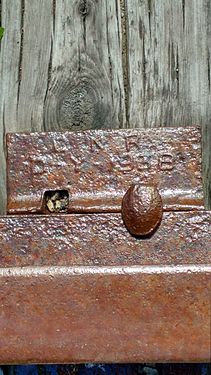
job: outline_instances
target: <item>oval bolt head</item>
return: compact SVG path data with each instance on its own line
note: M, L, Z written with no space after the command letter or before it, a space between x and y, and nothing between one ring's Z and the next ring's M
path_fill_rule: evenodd
M124 196L122 202L122 215L124 223L128 230L132 235L140 236L144 236L153 233L162 220L163 210L162 199L158 191L155 187L151 186L147 186L139 184L133 184L128 190Z

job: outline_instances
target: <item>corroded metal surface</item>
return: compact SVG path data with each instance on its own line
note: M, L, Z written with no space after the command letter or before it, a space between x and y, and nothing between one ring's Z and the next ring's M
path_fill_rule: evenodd
M4 333L0 337L0 363L38 363L95 362L208 361L210 353L210 325L211 259L209 230L211 214L207 212L174 212L165 213L161 224L156 233L150 238L141 240L131 236L124 227L120 214L67 215L51 216L11 216L0 218L0 257L1 261L0 276L0 300L1 308L0 331Z
M210 288L211 266L194 266L102 267L62 267L42 268L36 267L0 269L1 310L0 331L0 363L33 363L110 362L123 362L196 361L210 361Z
M160 227L150 238L140 239L134 237L129 234L124 225L120 214L65 215L55 216L9 216L0 218L0 267L45 266L93 266L154 265L166 265L211 264L211 238L210 234L211 212L173 212L164 214Z
M195 128L164 128L166 129L136 130L92 131L69 133L54 133L12 134L7 135L8 161L8 213L47 213L43 204L44 192L51 190L66 190L69 194L69 204L66 212L117 212L121 210L122 197L132 184L139 183L157 187L162 197L164 208L171 210L178 210L201 209L203 205L203 198L201 178L201 147L200 143L201 137L199 129Z
M211 213L203 210L203 199L201 179L201 161L200 132L196 129L169 129L141 131L91 131L80 133L63 133L11 134L7 136L8 156L8 212L10 216L0 218L0 363L21 363L119 362L208 361L210 357L210 340L211 246L210 229ZM132 234L151 234L142 238L133 236L127 231L126 225ZM136 186L142 186L142 190L136 194ZM152 227L158 229L151 233ZM164 212L162 217L162 203Z

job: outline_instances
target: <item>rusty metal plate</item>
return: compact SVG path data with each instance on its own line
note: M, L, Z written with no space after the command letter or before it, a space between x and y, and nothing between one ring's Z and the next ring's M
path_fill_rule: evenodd
M131 236L123 225L120 214L69 215L49 216L10 216L0 218L0 306L0 363L28 363L113 362L208 361L210 354L210 339L211 247L209 232L211 214L207 212L173 212L165 213L161 224L157 231L151 238L139 239Z
M196 128L164 128L166 129L136 130L90 131L82 132L18 134L7 134L7 141L8 157L7 161L8 171L8 213L46 213L43 206L43 199L45 191L63 189L69 193L69 203L67 212L115 212L120 211L123 195L133 183L139 183L156 186L161 194L163 201L164 209L173 210L203 209L203 198L201 176L201 139L200 130Z
M49 216L9 216L0 218L0 267L47 266L94 266L155 265L164 265L211 264L211 238L210 234L211 212L169 212L164 214L160 227L151 237L141 239L131 236L124 225L120 214L65 215Z
M203 211L203 199L201 177L201 160L200 131L194 128L184 129L169 129L152 130L92 131L73 133L59 133L11 134L7 136L8 158L8 212L10 216L0 218L0 363L21 363L112 362L207 361L210 357L210 321L211 265L210 212ZM147 202L141 205L134 224L130 222L137 210L137 203L144 196ZM56 205L65 206L66 214L54 215ZM145 222L148 213L154 215L151 230ZM11 216L18 213L46 214L54 213L49 215ZM125 225L132 234L151 233L146 236L138 237L130 234ZM145 226L137 229L141 217ZM148 210L148 201L153 203ZM157 202L154 206L154 196Z
M6 268L0 269L0 301L1 307L0 330L0 363L38 363L119 362L161 362L172 361L176 362L209 361L210 357L210 288L211 266L186 266L175 266L101 267L42 267Z

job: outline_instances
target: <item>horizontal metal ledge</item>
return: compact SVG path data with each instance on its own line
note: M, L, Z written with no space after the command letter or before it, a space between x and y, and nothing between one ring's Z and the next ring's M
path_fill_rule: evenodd
M5 268L0 270L0 300L1 308L0 331L0 363L33 363L128 362L157 362L170 361L175 362L210 361L210 291L211 267L207 265L186 265L188 266L106 267L44 267Z
M9 277L13 276L18 277L27 276L27 275L36 277L43 276L49 276L64 275L68 276L85 275L132 275L141 274L145 275L150 274L150 275L157 274L177 274L192 273L190 274L199 273L211 273L211 265L202 264L204 265L187 264L189 265L159 266L139 266L107 267L97 267L99 266L92 267L88 266L70 267L22 267L4 268L0 268L0 277Z
M67 275L71 276L82 275L93 275L97 274L104 275L118 275L153 274L159 274L200 273L211 273L211 265L191 265L176 265L170 266L166 265L154 266L139 266L107 267L89 266L67 267L63 266L59 267L51 266L53 267L26 267L0 268L0 277L20 276L20 277L29 275L34 277L41 276L46 276Z
M93 189L93 191L88 193L81 193L71 196L69 202L67 210L68 213L116 213L121 212L122 206L122 200L127 190L121 190L117 192L113 191L108 192L104 191L99 192ZM202 195L202 188L192 189L175 189L163 188L159 190L163 204L163 209L166 211L173 211L204 210L204 203ZM19 196L11 209L11 206L8 211L8 215L19 214L52 214L44 207L45 201L44 197L46 190L40 192L38 191L34 194L19 195ZM38 204L39 204L40 209L36 209Z
M164 213L161 225L151 237L137 238L130 235L124 225L120 214L63 215L35 216L16 216L0 217L0 267L47 266L107 266L162 265L211 264L211 239L210 234L211 212L196 212L169 212Z

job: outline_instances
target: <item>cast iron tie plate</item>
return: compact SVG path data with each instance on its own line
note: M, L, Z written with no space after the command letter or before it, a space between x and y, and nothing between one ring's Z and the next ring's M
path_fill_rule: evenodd
M44 200L44 194L48 191L64 190L69 194L69 201L67 212L121 212L122 198L131 185L139 183L154 186L158 189L162 197L164 209L171 210L203 209L203 198L201 174L201 136L198 128L167 128L166 129L136 130L93 131L66 133L7 134L8 160L8 213L48 213L43 204Z

